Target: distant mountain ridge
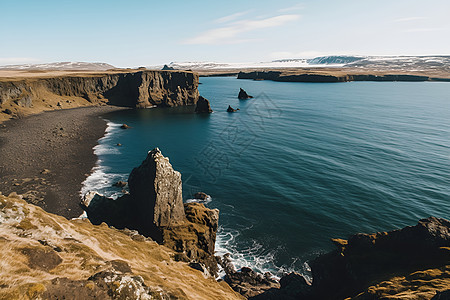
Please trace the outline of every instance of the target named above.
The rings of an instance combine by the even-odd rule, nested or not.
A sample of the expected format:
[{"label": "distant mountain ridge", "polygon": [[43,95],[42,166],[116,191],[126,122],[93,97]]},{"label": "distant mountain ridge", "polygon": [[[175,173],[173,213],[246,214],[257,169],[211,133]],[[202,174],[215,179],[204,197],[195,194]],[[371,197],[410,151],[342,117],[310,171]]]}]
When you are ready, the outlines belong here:
[{"label": "distant mountain ridge", "polygon": [[10,65],[0,66],[0,70],[79,70],[100,71],[104,71],[115,68],[114,66],[106,63],[94,62],[95,63],[85,62],[52,62],[54,63],[30,64],[14,65]]},{"label": "distant mountain ridge", "polygon": [[[312,58],[313,59],[298,58],[280,59],[267,62],[247,63],[229,63],[207,62],[172,62],[166,65],[169,67],[180,70],[220,70],[233,69],[237,70],[242,69],[260,68],[273,69],[281,68],[324,67],[363,68],[382,70],[397,70],[420,71],[438,70],[450,72],[450,56],[441,56],[437,55],[433,56],[345,56],[341,55],[337,56],[332,55]],[[160,68],[163,66],[152,66],[148,68]]]}]

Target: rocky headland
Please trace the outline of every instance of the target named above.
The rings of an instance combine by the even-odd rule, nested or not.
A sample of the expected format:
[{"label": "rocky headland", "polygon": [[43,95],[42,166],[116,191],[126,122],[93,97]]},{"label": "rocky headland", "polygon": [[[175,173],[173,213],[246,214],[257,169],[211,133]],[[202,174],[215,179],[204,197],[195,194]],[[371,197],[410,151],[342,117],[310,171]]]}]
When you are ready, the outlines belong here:
[{"label": "rocky headland", "polygon": [[163,107],[169,107],[187,105],[195,105],[199,97],[198,88],[198,77],[196,73],[183,71],[119,70],[120,71],[79,73],[64,72],[60,74],[44,73],[15,73],[13,77],[0,77],[0,121],[12,118],[18,118],[43,111],[84,106],[109,105],[138,108],[144,108],[156,106]]},{"label": "rocky headland", "polygon": [[348,240],[340,239],[333,239],[336,250],[320,256],[309,262],[312,273],[312,283],[299,274],[291,273],[280,279],[281,289],[272,289],[253,298],[256,299],[404,299],[450,299],[438,294],[450,289],[450,221],[431,217],[419,221],[417,225],[389,232],[380,232],[372,234],[358,234],[351,236]]},{"label": "rocky headland", "polygon": [[362,81],[407,81],[411,82],[426,81],[450,81],[450,78],[446,78],[432,77],[425,75],[397,74],[389,74],[377,72],[361,74],[356,74],[337,72],[329,72],[318,70],[299,70],[296,72],[292,70],[288,71],[254,71],[248,72],[240,71],[237,77],[239,79],[268,80],[284,82],[311,82],[324,83],[339,82]]}]

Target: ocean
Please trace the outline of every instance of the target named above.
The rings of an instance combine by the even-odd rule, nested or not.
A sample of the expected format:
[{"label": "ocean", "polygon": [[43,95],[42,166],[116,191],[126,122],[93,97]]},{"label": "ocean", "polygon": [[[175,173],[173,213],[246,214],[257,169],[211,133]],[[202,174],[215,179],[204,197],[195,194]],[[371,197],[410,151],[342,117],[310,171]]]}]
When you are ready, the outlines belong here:
[{"label": "ocean", "polygon": [[[346,238],[358,232],[368,233],[392,230],[417,223],[419,219],[432,216],[450,219],[450,84],[437,82],[358,82],[336,83],[296,83],[242,80],[230,77],[200,78],[199,93],[210,101],[214,113],[207,115],[193,113],[193,108],[159,108],[123,111],[105,116],[108,123],[107,132],[95,148],[98,159],[97,165],[84,183],[82,191],[95,190],[112,197],[120,196],[121,190],[111,185],[118,180],[127,180],[130,171],[144,160],[148,151],[158,146],[176,170],[182,173],[184,201],[191,201],[193,193],[201,191],[211,196],[206,206],[220,209],[219,229],[216,247],[218,254],[230,253],[237,267],[248,266],[262,272],[269,271],[278,276],[287,271],[308,272],[308,260],[333,249],[330,238]],[[246,100],[237,100],[240,87],[256,98]],[[228,105],[241,109],[234,113],[226,113]],[[119,128],[124,122],[133,128],[125,130]]]}]

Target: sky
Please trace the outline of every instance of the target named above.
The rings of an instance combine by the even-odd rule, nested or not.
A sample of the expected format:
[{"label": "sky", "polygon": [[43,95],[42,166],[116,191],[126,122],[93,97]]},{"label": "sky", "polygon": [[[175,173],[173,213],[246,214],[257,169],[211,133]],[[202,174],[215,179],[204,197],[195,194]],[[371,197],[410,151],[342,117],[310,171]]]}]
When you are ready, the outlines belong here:
[{"label": "sky", "polygon": [[329,55],[450,55],[450,0],[376,0],[311,0],[207,1],[97,0],[58,1],[44,0],[0,0],[0,65],[65,61],[105,62],[118,67],[132,67],[158,65],[172,62],[205,61],[228,62],[256,62],[290,58],[307,58]]}]

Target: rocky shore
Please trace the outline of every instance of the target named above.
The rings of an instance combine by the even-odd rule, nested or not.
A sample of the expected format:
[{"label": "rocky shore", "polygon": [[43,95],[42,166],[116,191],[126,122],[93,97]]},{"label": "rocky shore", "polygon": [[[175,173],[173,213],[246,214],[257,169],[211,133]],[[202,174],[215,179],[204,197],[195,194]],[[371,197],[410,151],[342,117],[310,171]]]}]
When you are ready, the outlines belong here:
[{"label": "rocky shore", "polygon": [[82,212],[79,206],[81,184],[89,174],[96,161],[92,150],[100,137],[104,134],[106,122],[100,118],[103,114],[126,107],[135,108],[195,105],[200,97],[198,91],[198,76],[194,73],[181,71],[118,70],[106,72],[21,72],[7,73],[7,77],[0,77],[0,122],[10,120],[0,125],[0,191],[7,194],[14,192],[21,193],[28,202],[38,205],[48,211],[70,218],[79,216]]}]

